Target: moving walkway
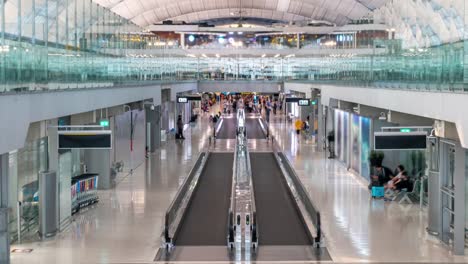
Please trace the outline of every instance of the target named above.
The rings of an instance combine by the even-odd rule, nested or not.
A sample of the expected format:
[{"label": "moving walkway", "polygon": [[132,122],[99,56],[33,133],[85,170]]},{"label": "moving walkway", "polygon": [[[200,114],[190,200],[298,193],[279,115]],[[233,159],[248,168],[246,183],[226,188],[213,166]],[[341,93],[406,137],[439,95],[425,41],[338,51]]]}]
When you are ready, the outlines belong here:
[{"label": "moving walkway", "polygon": [[201,153],[195,165],[176,195],[165,216],[164,230],[162,235],[163,245],[156,256],[156,261],[233,261],[255,260],[259,261],[312,260],[330,260],[328,253],[323,247],[321,229],[320,214],[312,203],[307,193],[288,160],[280,150],[275,140],[267,141],[271,148],[271,152],[261,153],[249,153],[247,142],[247,135],[260,136],[266,134],[261,120],[247,118],[242,110],[238,111],[234,128],[236,143],[234,152],[210,152],[209,149]]}]

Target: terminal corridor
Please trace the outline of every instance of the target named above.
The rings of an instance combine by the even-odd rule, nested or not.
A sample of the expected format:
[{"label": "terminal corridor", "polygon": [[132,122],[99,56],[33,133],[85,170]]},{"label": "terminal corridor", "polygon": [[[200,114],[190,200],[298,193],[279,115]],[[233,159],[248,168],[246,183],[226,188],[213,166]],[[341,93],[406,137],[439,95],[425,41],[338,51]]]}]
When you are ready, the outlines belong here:
[{"label": "terminal corridor", "polygon": [[[12,263],[102,263],[152,263],[160,244],[158,239],[162,231],[163,215],[178,187],[190,170],[204,144],[203,140],[210,132],[202,129],[209,121],[207,116],[203,116],[197,126],[188,128],[185,142],[168,141],[157,153],[152,155],[130,175],[122,176],[115,189],[100,192],[101,199],[100,203],[79,214],[66,230],[51,240],[42,242],[27,242],[13,248],[34,248],[32,254],[17,254],[12,256]],[[382,262],[396,261],[401,262],[467,262],[465,257],[452,256],[441,243],[426,234],[424,210],[420,210],[419,205],[403,205],[371,199],[365,183],[335,160],[327,159],[325,153],[317,150],[317,146],[296,135],[291,124],[281,117],[272,120],[271,132],[278,140],[285,153],[291,160],[299,176],[322,213],[327,246],[333,262],[359,262],[363,261]],[[262,163],[255,158],[267,157],[262,147],[268,144],[265,139],[249,139],[249,146],[255,146],[260,152],[256,155],[253,148],[252,168],[256,170]],[[217,143],[219,148],[228,149],[226,143],[221,139]],[[280,240],[288,239],[283,236],[278,236]],[[269,239],[267,235],[260,240]],[[294,235],[294,242],[299,238]],[[309,243],[305,237],[304,243]],[[273,244],[278,243],[270,239]]]},{"label": "terminal corridor", "polygon": [[260,0],[242,1],[220,0],[5,0],[0,2],[0,255],[0,264],[47,264],[252,263],[468,263],[468,69],[468,0]]}]

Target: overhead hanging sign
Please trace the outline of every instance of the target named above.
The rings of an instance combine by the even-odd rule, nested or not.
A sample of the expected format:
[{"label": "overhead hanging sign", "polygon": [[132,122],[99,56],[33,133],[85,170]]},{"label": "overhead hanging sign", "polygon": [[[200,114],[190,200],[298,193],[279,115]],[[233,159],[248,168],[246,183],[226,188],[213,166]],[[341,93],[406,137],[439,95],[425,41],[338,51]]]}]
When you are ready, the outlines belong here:
[{"label": "overhead hanging sign", "polygon": [[87,130],[72,131],[58,131],[58,149],[112,149],[112,130],[99,130],[95,131]]},{"label": "overhead hanging sign", "polygon": [[188,103],[188,98],[186,97],[178,97],[177,100],[178,103]]},{"label": "overhead hanging sign", "polygon": [[187,96],[183,97],[177,97],[177,102],[180,103],[188,103],[190,101],[201,101],[201,96]]},{"label": "overhead hanging sign", "polygon": [[401,132],[374,132],[374,146],[375,150],[417,150],[426,149],[427,137],[427,132],[413,132],[405,130]]}]

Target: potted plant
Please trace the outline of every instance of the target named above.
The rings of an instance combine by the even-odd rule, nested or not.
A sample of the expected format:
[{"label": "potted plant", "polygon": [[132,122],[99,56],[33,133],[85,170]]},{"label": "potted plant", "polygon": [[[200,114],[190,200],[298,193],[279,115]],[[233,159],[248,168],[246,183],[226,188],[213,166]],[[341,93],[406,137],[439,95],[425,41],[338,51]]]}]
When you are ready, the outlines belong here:
[{"label": "potted plant", "polygon": [[382,166],[383,160],[385,156],[383,152],[379,151],[372,150],[369,155],[369,159],[370,165],[371,167]]}]

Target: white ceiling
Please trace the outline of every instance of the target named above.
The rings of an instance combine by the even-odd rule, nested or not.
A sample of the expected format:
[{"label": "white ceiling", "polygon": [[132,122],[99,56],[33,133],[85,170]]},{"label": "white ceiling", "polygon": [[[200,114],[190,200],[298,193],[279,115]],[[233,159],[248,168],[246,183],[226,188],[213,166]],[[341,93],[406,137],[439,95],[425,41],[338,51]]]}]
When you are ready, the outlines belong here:
[{"label": "white ceiling", "polygon": [[166,20],[194,22],[219,18],[238,17],[240,8],[243,17],[260,18],[285,21],[318,20],[325,20],[340,25],[346,24],[352,19],[358,19],[366,15],[377,8],[381,7],[387,0],[92,0],[105,7],[143,27]]}]

